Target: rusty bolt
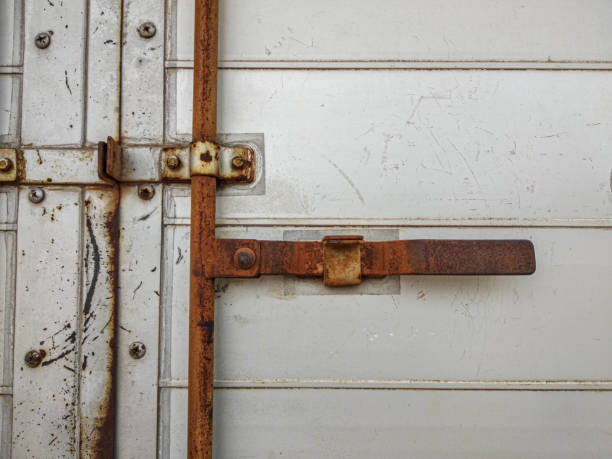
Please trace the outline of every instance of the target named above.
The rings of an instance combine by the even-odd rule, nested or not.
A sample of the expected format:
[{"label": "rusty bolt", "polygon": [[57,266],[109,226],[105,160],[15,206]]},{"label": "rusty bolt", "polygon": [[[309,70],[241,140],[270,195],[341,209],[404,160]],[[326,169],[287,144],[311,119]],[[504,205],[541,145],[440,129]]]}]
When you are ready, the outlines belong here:
[{"label": "rusty bolt", "polygon": [[247,248],[239,248],[234,254],[234,263],[241,269],[245,270],[251,268],[255,263],[255,253],[251,249]]},{"label": "rusty bolt", "polygon": [[242,157],[238,156],[236,156],[232,158],[232,166],[238,169],[242,169],[245,165],[245,161]]},{"label": "rusty bolt", "polygon": [[177,169],[180,167],[181,163],[180,158],[176,155],[169,155],[166,160],[166,164],[168,168],[173,169]]},{"label": "rusty bolt", "polygon": [[129,346],[129,355],[135,359],[140,359],[145,356],[146,352],[146,347],[144,343],[138,341],[132,342]]},{"label": "rusty bolt", "polygon": [[34,368],[38,367],[47,354],[44,350],[40,349],[41,350],[29,350],[25,355],[24,360],[27,366]]},{"label": "rusty bolt", "polygon": [[138,188],[138,195],[141,199],[145,200],[149,200],[153,198],[155,191],[154,187],[151,185],[139,185]]},{"label": "rusty bolt", "polygon": [[35,44],[39,49],[43,49],[47,48],[50,45],[51,39],[50,33],[42,32],[38,33],[35,37]]},{"label": "rusty bolt", "polygon": [[148,39],[153,37],[156,33],[156,26],[151,22],[145,22],[141,24],[140,24],[137,29],[139,34],[142,38]]},{"label": "rusty bolt", "polygon": [[11,170],[13,166],[13,163],[11,159],[7,157],[4,157],[0,158],[0,171],[5,172],[7,172]]},{"label": "rusty bolt", "polygon": [[31,188],[28,194],[28,199],[33,203],[37,204],[42,202],[45,198],[45,193],[44,189],[40,188]]}]

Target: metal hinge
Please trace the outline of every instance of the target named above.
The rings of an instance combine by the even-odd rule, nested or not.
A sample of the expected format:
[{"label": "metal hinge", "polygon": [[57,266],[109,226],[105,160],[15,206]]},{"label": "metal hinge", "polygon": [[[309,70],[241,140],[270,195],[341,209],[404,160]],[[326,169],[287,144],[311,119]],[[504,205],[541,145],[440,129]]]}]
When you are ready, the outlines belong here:
[{"label": "metal hinge", "polygon": [[[197,141],[187,145],[162,148],[161,167],[161,178],[165,180],[189,180],[191,176],[210,176],[226,182],[250,183],[254,181],[256,156],[252,147],[247,145],[224,145],[209,141]],[[98,171],[100,178],[106,181],[121,182],[122,152],[121,146],[112,137],[108,137],[107,141],[98,143]]]}]

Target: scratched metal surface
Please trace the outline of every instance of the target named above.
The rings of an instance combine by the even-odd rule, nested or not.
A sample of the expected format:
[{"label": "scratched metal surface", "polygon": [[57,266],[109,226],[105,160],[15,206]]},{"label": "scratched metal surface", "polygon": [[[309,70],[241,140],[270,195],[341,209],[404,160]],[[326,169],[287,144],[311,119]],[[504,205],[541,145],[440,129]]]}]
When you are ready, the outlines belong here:
[{"label": "scratched metal surface", "polygon": [[[392,278],[350,294],[323,295],[322,286],[296,279],[220,280],[217,285],[215,448],[216,457],[475,457],[610,457],[612,358],[609,334],[612,263],[605,249],[611,242],[612,196],[610,181],[611,107],[610,1],[543,1],[402,1],[276,2],[229,0],[221,3],[219,131],[229,134],[260,133],[265,137],[265,192],[250,196],[222,196],[218,198],[219,236],[289,239],[327,231],[406,238],[517,237],[534,240],[538,265],[536,275],[526,278]],[[184,457],[186,436],[186,357],[189,242],[189,190],[187,185],[157,185],[152,201],[140,200],[136,185],[123,185],[119,216],[121,225],[116,356],[108,352],[112,329],[112,250],[106,225],[111,196],[97,189],[95,142],[118,132],[130,144],[124,165],[125,180],[144,181],[159,176],[159,145],[191,138],[192,0],[124,1],[121,33],[117,1],[28,2],[0,0],[0,75],[0,146],[23,146],[27,179],[45,185],[48,194],[43,206],[31,204],[22,188],[0,186],[0,318],[2,371],[0,385],[0,457],[103,457],[114,452],[101,446],[99,428],[109,415],[110,359],[116,358],[117,417],[114,430],[116,458]],[[23,354],[32,347],[48,349],[47,364],[34,369],[23,366]],[[42,51],[32,44],[36,32],[53,30],[51,47]],[[155,22],[158,33],[148,41],[138,35],[137,26],[146,20]],[[142,359],[131,358],[127,348],[138,340],[148,349]],[[48,179],[74,185],[47,186]],[[71,332],[88,339],[72,343]]]}]

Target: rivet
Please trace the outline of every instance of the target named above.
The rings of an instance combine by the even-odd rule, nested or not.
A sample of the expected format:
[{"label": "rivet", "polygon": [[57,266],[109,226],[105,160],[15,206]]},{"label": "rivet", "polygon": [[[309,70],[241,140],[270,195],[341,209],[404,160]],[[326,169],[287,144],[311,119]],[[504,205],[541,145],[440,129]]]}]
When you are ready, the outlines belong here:
[{"label": "rivet", "polygon": [[139,34],[142,38],[148,39],[153,37],[156,33],[156,26],[151,22],[145,22],[141,24],[140,24],[137,29]]},{"label": "rivet", "polygon": [[245,166],[245,162],[243,158],[239,156],[236,156],[232,158],[232,166],[239,169],[243,168]]},{"label": "rivet", "polygon": [[248,269],[252,267],[255,263],[255,253],[251,249],[247,248],[239,248],[234,254],[234,263],[241,269]]},{"label": "rivet", "polygon": [[24,357],[24,361],[26,365],[32,368],[38,367],[47,354],[44,350],[40,349],[41,350],[30,350],[26,353]]},{"label": "rivet", "polygon": [[37,204],[42,202],[45,198],[45,193],[44,189],[40,188],[32,188],[31,190],[30,188],[28,195],[28,199],[33,203]]},{"label": "rivet", "polygon": [[138,195],[141,199],[145,200],[149,200],[153,198],[155,191],[154,187],[151,185],[139,185],[138,188]]},{"label": "rivet", "polygon": [[166,160],[166,164],[168,168],[172,169],[176,169],[180,167],[181,163],[180,158],[176,155],[169,155]]},{"label": "rivet", "polygon": [[51,37],[49,33],[43,32],[39,33],[35,36],[35,43],[36,47],[40,49],[44,49],[48,47],[49,46],[51,41]]},{"label": "rivet", "polygon": [[146,352],[146,347],[144,343],[138,341],[132,342],[129,346],[129,355],[135,359],[140,359],[145,356]]},{"label": "rivet", "polygon": [[0,158],[0,171],[5,172],[6,172],[10,171],[13,167],[13,163],[11,159],[7,157],[4,157]]}]

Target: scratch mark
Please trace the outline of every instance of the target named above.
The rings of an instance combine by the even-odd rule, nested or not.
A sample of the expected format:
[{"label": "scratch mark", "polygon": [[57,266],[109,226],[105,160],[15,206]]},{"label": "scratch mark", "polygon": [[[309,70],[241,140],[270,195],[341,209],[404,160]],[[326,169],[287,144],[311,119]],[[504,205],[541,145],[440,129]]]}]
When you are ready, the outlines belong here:
[{"label": "scratch mark", "polygon": [[142,286],[143,282],[141,280],[138,286],[137,286],[133,292],[133,301],[135,298],[136,293]]},{"label": "scratch mark", "polygon": [[144,221],[146,220],[157,211],[157,207],[150,212],[138,218],[137,221]]},{"label": "scratch mark", "polygon": [[351,187],[355,192],[361,203],[365,205],[365,201],[362,195],[359,190],[344,171],[335,163],[332,160],[328,159],[327,160],[341,175]]},{"label": "scratch mark", "polygon": [[177,265],[182,261],[183,257],[183,255],[180,247],[178,247],[178,256],[175,264],[177,264]]},{"label": "scratch mark", "polygon": [[91,219],[88,218],[86,222],[87,228],[92,245],[93,251],[93,255],[94,269],[91,282],[87,292],[83,312],[86,317],[90,313],[94,294],[97,283],[100,270],[100,253],[98,244],[94,234]]},{"label": "scratch mark", "polygon": [[72,93],[68,80],[67,72],[65,69],[65,84],[70,94],[72,95]]}]

